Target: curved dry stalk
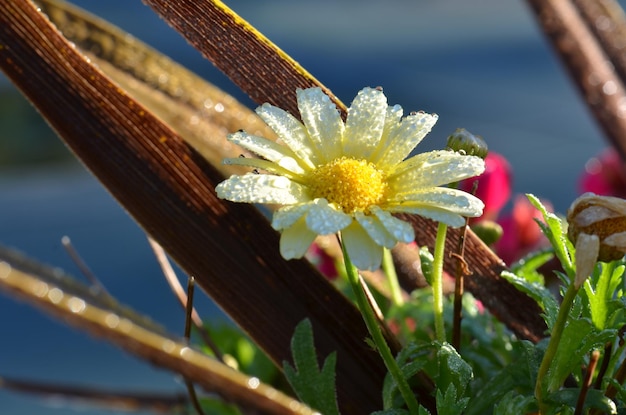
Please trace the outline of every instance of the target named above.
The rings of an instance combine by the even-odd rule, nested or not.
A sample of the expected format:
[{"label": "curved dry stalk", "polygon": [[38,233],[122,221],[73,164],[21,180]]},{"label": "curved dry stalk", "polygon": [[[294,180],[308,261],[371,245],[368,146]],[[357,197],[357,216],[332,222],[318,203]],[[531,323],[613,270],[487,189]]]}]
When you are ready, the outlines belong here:
[{"label": "curved dry stalk", "polygon": [[[13,297],[20,298],[71,324],[108,341],[143,359],[173,371],[201,386],[209,392],[214,392],[227,399],[274,414],[289,414],[312,415],[316,412],[301,403],[273,388],[260,382],[257,378],[247,376],[190,347],[184,340],[180,340],[149,328],[140,320],[126,317],[116,309],[95,305],[100,298],[89,294],[89,289],[73,280],[49,277],[54,271],[26,259],[12,260],[3,251],[0,261],[0,290],[8,293]],[[31,264],[30,269],[41,271],[37,273],[24,271],[21,266],[27,263]]]},{"label": "curved dry stalk", "polygon": [[119,411],[126,411],[133,412],[139,410],[148,410],[157,413],[169,414],[182,411],[187,405],[187,397],[183,394],[145,393],[122,392],[107,390],[100,388],[91,388],[82,386],[64,385],[57,383],[48,383],[0,376],[0,389],[4,389],[27,394],[53,398],[57,400],[62,399],[69,403],[78,402],[84,406],[85,404],[102,407]]},{"label": "curved dry stalk", "polygon": [[[608,139],[623,157],[626,157],[626,90],[623,79],[617,73],[615,67],[621,65],[619,62],[624,60],[623,56],[615,61],[611,60],[611,55],[615,56],[615,49],[609,39],[624,39],[624,17],[615,12],[615,3],[603,0],[604,5],[613,4],[613,12],[609,13],[610,7],[601,8],[597,7],[600,3],[588,1],[538,0],[527,0],[534,12],[540,25],[581,93],[585,102]],[[604,36],[596,37],[591,28],[597,28],[599,17],[603,17],[605,23],[615,28],[611,31],[602,31]],[[621,49],[618,54],[623,55]]]}]

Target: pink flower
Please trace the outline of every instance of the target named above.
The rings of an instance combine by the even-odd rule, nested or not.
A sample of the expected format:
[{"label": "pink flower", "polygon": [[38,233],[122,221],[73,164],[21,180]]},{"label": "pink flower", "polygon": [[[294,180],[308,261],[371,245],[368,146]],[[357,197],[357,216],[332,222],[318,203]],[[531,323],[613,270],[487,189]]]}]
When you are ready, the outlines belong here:
[{"label": "pink flower", "polygon": [[[547,245],[548,241],[544,236],[534,219],[543,220],[541,213],[530,203],[526,197],[522,195],[518,195],[515,199],[512,212],[498,221],[503,229],[503,235],[496,243],[494,247],[496,253],[509,265],[531,252]],[[548,210],[552,210],[549,202],[541,201]]]},{"label": "pink flower", "polygon": [[306,254],[306,256],[309,260],[320,272],[323,275],[330,280],[334,280],[338,275],[338,273],[334,259],[323,249],[316,243],[313,243],[309,248]]},{"label": "pink flower", "polygon": [[503,207],[509,200],[511,193],[512,171],[508,161],[501,155],[490,151],[485,160],[486,167],[484,172],[476,178],[464,180],[460,184],[460,189],[471,193],[474,184],[477,180],[478,184],[475,195],[484,202],[485,206],[482,216],[473,222],[484,220],[495,220]]},{"label": "pink flower", "polygon": [[579,187],[580,193],[592,192],[598,195],[607,196],[614,196],[622,198],[626,198],[626,170],[622,161],[619,155],[612,147],[605,150],[599,155],[590,159],[585,165],[585,169],[579,180]]}]

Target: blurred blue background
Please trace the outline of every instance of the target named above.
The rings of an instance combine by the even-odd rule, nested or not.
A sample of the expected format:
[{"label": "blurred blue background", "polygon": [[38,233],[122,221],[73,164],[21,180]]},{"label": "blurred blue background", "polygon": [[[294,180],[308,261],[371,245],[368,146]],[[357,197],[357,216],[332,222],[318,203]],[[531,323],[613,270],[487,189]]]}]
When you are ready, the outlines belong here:
[{"label": "blurred blue background", "polygon": [[[437,0],[345,1],[241,0],[226,2],[348,103],[363,86],[382,86],[391,104],[401,104],[406,112],[419,109],[440,114],[439,122],[421,146],[422,150],[444,147],[446,137],[459,126],[485,137],[491,149],[506,156],[514,168],[514,191],[548,198],[561,213],[577,195],[576,182],[587,160],[606,146],[602,136],[542,35],[525,3],[519,0]],[[68,152],[4,77],[0,80],[0,242],[75,274],[79,274],[59,242],[63,235],[69,235],[77,249],[114,296],[166,326],[172,333],[183,333],[183,313],[166,286],[141,230],[103,188]],[[184,386],[170,374],[145,364],[111,346],[72,329],[6,296],[0,296],[0,375],[142,391],[183,392]],[[139,0],[81,1],[74,3],[122,27],[253,107],[253,103]],[[62,414],[84,409],[49,403],[42,408],[40,400],[0,390],[2,414]],[[220,318],[218,310],[206,299],[198,305],[200,313]],[[97,408],[86,413],[103,414],[111,413]]]}]

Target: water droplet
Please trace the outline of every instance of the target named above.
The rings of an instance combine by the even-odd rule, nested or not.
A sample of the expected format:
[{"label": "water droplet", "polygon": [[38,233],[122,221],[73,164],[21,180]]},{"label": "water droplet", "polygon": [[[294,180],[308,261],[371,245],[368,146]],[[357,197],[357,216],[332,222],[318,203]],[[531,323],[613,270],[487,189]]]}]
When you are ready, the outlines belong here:
[{"label": "water droplet", "polygon": [[85,310],[86,306],[86,305],[85,301],[80,298],[76,297],[72,297],[68,302],[68,306],[71,312],[76,313],[81,313]]},{"label": "water droplet", "polygon": [[108,327],[113,329],[117,327],[119,324],[120,320],[119,316],[113,313],[109,313],[105,318],[105,323]]},{"label": "water droplet", "polygon": [[225,108],[223,104],[221,103],[217,103],[215,106],[215,111],[219,113],[221,113],[223,112]]},{"label": "water droplet", "polygon": [[49,290],[49,287],[47,283],[40,281],[33,285],[34,286],[32,290],[33,294],[38,297],[42,298],[46,296]]},{"label": "water droplet", "polygon": [[0,279],[3,279],[7,278],[10,273],[12,268],[11,267],[8,263],[4,262],[0,262]]},{"label": "water droplet", "polygon": [[63,291],[60,289],[55,287],[51,289],[48,293],[48,297],[51,302],[55,304],[57,304],[63,299],[64,295]]},{"label": "water droplet", "polygon": [[191,348],[187,347],[183,347],[180,351],[179,353],[182,358],[188,360],[192,357],[193,353],[193,351]]},{"label": "water droplet", "polygon": [[162,350],[166,352],[167,353],[171,353],[174,351],[176,343],[170,340],[165,340],[161,345]]},{"label": "water droplet", "polygon": [[247,386],[251,389],[256,389],[260,385],[260,381],[259,379],[255,377],[250,377],[247,382]]},{"label": "water droplet", "polygon": [[608,81],[603,85],[602,90],[606,95],[614,95],[617,91],[617,86],[615,82],[613,81]]}]

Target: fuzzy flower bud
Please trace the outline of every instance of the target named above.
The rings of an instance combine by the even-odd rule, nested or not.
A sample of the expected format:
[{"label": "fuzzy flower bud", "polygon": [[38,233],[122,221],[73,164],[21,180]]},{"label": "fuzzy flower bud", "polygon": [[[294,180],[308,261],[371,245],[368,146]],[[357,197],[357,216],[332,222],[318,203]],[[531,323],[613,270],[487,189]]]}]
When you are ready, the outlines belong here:
[{"label": "fuzzy flower bud", "polygon": [[448,137],[447,147],[452,150],[467,155],[473,155],[485,159],[488,153],[488,147],[483,137],[477,136],[462,128],[458,128],[455,132]]},{"label": "fuzzy flower bud", "polygon": [[575,245],[580,234],[595,235],[599,238],[600,246],[598,260],[608,262],[622,258],[626,252],[626,200],[614,197],[596,195],[592,193],[586,193],[574,201],[568,210],[567,217],[568,225],[568,237]]}]

